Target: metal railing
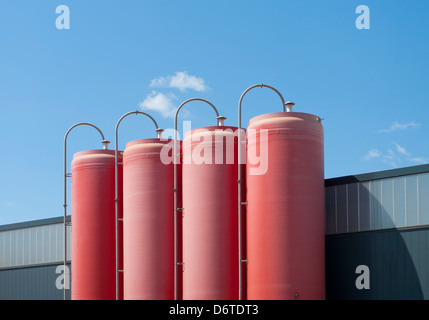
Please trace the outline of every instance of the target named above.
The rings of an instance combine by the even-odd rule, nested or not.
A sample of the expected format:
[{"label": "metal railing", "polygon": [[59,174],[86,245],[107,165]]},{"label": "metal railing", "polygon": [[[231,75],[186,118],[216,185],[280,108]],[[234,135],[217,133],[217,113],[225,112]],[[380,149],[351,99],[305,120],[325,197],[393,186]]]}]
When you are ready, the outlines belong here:
[{"label": "metal railing", "polygon": [[[242,202],[241,195],[242,191],[242,187],[241,158],[241,143],[242,145],[241,136],[242,127],[241,120],[241,114],[242,102],[245,95],[251,90],[258,87],[262,88],[265,87],[270,89],[274,91],[278,94],[281,99],[282,103],[283,112],[286,112],[286,106],[287,106],[293,103],[289,102],[286,103],[283,97],[280,92],[271,86],[261,83],[252,86],[246,89],[241,96],[239,101],[238,108],[238,172],[238,231],[238,262],[239,284],[239,289],[238,287],[239,294],[238,296],[239,300],[242,300],[242,264],[249,262],[242,259],[242,221],[242,206],[247,204],[247,202]],[[243,142],[247,143],[247,139]]]},{"label": "metal railing", "polygon": [[[174,300],[177,300],[177,284],[178,280],[177,269],[178,266],[183,264],[183,262],[178,262],[177,255],[178,257],[177,248],[177,216],[179,208],[177,206],[177,155],[177,120],[179,112],[183,106],[190,102],[195,101],[199,101],[204,102],[210,105],[214,110],[216,114],[217,118],[217,125],[221,127],[224,123],[225,117],[219,115],[217,108],[210,102],[204,99],[200,98],[192,98],[183,102],[177,109],[175,114],[174,131],[173,161],[174,169],[174,186],[173,190],[174,194]],[[184,210],[181,207],[180,210]]]},{"label": "metal railing", "polygon": [[71,177],[71,173],[67,173],[67,141],[69,133],[75,128],[79,126],[85,125],[90,126],[96,129],[100,133],[102,140],[103,147],[104,149],[108,142],[105,138],[101,130],[93,124],[85,122],[81,122],[83,123],[78,123],[69,128],[65,135],[64,140],[64,205],[63,203],[64,211],[64,277],[64,300],[68,299],[67,298],[67,287],[68,279],[70,280],[71,276],[67,272],[67,226],[72,224],[67,224],[67,177]]},{"label": "metal railing", "polygon": [[116,125],[115,130],[115,200],[114,198],[115,204],[115,236],[116,274],[116,300],[119,300],[119,273],[124,271],[119,269],[119,251],[118,228],[118,222],[123,220],[118,217],[119,211],[119,207],[118,203],[119,199],[118,174],[118,164],[119,166],[118,157],[118,132],[119,126],[123,119],[130,115],[135,114],[141,114],[146,116],[150,118],[154,124],[156,128],[157,137],[160,138],[164,130],[159,128],[157,123],[153,117],[148,114],[144,112],[138,111],[133,111],[125,114],[119,119]]}]

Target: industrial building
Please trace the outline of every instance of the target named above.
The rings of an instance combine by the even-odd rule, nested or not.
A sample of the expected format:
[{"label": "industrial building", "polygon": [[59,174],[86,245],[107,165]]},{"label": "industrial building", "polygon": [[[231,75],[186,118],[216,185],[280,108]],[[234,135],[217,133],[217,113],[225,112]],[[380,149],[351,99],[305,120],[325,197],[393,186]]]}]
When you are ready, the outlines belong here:
[{"label": "industrial building", "polygon": [[[408,299],[418,300],[429,299],[429,165],[415,166],[326,180],[325,184],[326,196],[326,273],[327,296],[330,299],[393,299],[397,300]],[[358,276],[355,269],[361,265],[366,265],[370,272],[370,288],[358,290],[355,283]]]},{"label": "industrial building", "polygon": [[[0,227],[0,299],[145,300],[248,300],[429,299],[429,164],[324,180],[324,131],[321,118],[315,115],[293,111],[294,102],[285,102],[280,92],[268,85],[258,84],[248,88],[240,98],[238,127],[224,125],[225,119],[209,101],[199,98],[188,99],[176,109],[174,139],[164,137],[154,118],[145,112],[133,111],[122,116],[116,126],[115,150],[110,150],[101,130],[89,123],[77,123],[66,132],[64,143],[64,216]],[[283,112],[263,114],[251,118],[247,128],[241,127],[241,103],[248,90],[263,87],[273,89],[281,99]],[[189,130],[184,134],[183,141],[177,140],[177,119],[180,108],[192,101],[206,102],[216,112],[217,125]],[[141,114],[150,118],[155,126],[156,138],[129,141],[123,151],[118,150],[118,127],[122,120],[132,114]],[[67,172],[66,142],[69,131],[81,125],[91,125],[101,133],[103,148],[76,152],[71,163],[71,173]],[[73,178],[71,192],[71,214],[67,214],[67,180]]]},{"label": "industrial building", "polygon": [[[346,299],[383,300],[387,299],[404,300],[410,299],[417,300],[429,300],[429,164],[329,179],[325,180],[326,208],[325,212],[326,278],[326,296],[327,300]],[[63,236],[64,232],[63,217],[0,226],[0,299],[33,299],[60,300],[64,298],[62,286],[63,248]],[[370,273],[368,289],[357,289],[356,282],[360,274],[356,272],[357,266],[366,265]],[[67,260],[70,262],[70,248]]]}]

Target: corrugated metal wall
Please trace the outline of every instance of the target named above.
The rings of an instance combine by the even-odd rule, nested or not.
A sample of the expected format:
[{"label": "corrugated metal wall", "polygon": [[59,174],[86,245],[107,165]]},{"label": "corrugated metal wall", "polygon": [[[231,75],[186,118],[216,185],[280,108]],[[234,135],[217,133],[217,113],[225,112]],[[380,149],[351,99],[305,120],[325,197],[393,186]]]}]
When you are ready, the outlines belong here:
[{"label": "corrugated metal wall", "polygon": [[[397,300],[414,299],[429,299],[429,227],[417,229],[403,230],[385,230],[334,235],[326,236],[326,269],[327,299],[347,299],[351,300],[360,299],[372,300],[381,299],[393,299]],[[0,269],[0,300],[12,299],[17,300],[33,299],[50,300],[63,300],[63,290],[56,289],[56,282],[60,274],[56,272],[57,265],[50,265],[5,269]],[[358,290],[355,284],[357,277],[356,268],[360,265],[368,266],[370,273],[370,288]]]},{"label": "corrugated metal wall", "polygon": [[[429,227],[416,229],[404,230],[386,230],[326,236],[326,267],[327,299],[347,299],[386,300],[390,299],[401,300],[414,299],[412,300],[429,299]],[[360,265],[366,265],[369,269],[370,288],[358,290],[355,283],[360,274],[356,272],[356,268]]]},{"label": "corrugated metal wall", "polygon": [[[64,300],[64,290],[57,288],[57,280],[62,274],[57,272],[58,265],[44,265],[40,266],[6,269],[0,270],[0,300]],[[68,290],[68,300],[70,297],[70,290]]]},{"label": "corrugated metal wall", "polygon": [[[63,275],[62,270],[57,270],[58,265],[63,268],[64,246],[64,226],[62,218],[53,218],[36,221],[32,221],[5,226],[0,226],[0,300],[60,300],[64,299],[64,292],[62,288],[57,289],[57,279]],[[68,247],[67,260],[70,261],[71,253],[70,238],[71,240],[71,228],[68,226]]]},{"label": "corrugated metal wall", "polygon": [[421,226],[429,224],[429,172],[404,176],[334,185],[326,187],[326,235],[334,234],[405,227]]},{"label": "corrugated metal wall", "polygon": [[[424,165],[368,174],[326,180],[326,269],[327,299],[429,299],[429,165]],[[356,268],[361,265],[368,266],[370,274],[370,289],[357,289],[355,282],[360,275],[356,273]]]},{"label": "corrugated metal wall", "polygon": [[[0,268],[31,265],[36,264],[50,263],[63,261],[64,251],[63,242],[64,244],[64,228],[62,223],[51,224],[0,231]],[[67,256],[69,261],[71,256],[71,230],[68,226],[68,248]]]}]

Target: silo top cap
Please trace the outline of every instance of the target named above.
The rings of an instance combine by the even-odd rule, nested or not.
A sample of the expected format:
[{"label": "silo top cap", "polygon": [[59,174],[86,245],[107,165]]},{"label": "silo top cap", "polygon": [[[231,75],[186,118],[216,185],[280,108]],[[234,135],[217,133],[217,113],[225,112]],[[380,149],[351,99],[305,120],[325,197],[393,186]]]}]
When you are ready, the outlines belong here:
[{"label": "silo top cap", "polygon": [[287,112],[292,112],[292,109],[295,104],[294,102],[288,101],[289,102],[285,102],[285,106],[287,107]]}]

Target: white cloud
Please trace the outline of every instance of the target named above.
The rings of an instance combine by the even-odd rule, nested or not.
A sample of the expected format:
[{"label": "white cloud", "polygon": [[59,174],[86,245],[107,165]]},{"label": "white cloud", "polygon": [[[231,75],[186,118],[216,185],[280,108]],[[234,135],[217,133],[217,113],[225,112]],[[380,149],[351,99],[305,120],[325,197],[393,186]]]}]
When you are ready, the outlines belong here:
[{"label": "white cloud", "polygon": [[404,130],[411,127],[419,127],[422,125],[419,123],[414,122],[414,121],[402,124],[395,121],[388,129],[379,130],[379,133],[391,132],[395,131]]},{"label": "white cloud", "polygon": [[411,155],[405,148],[394,142],[392,143],[395,144],[398,154],[399,153],[406,156],[410,156]]},{"label": "white cloud", "polygon": [[365,161],[366,159],[367,161],[372,159],[381,157],[382,153],[377,149],[371,149],[364,157]]},{"label": "white cloud", "polygon": [[152,79],[150,85],[150,87],[158,88],[167,87],[169,86],[169,83],[166,77],[157,77],[159,78]]},{"label": "white cloud", "polygon": [[[173,88],[178,89],[183,92],[189,89],[200,92],[205,91],[208,89],[204,79],[189,74],[185,71],[181,72],[176,72],[175,75],[171,75],[163,77],[159,77],[151,80],[150,87],[155,88]],[[160,93],[156,91],[152,91],[139,105],[142,110],[159,112],[164,118],[174,118],[177,106],[172,102],[177,100],[177,97],[172,93]],[[190,111],[183,109],[180,116],[190,116]]]},{"label": "white cloud", "polygon": [[164,118],[174,118],[176,110],[176,107],[171,100],[175,98],[172,94],[168,95],[164,95],[166,94],[155,92],[157,91],[152,91],[139,105],[142,110],[159,112]]},{"label": "white cloud", "polygon": [[389,149],[385,152],[383,152],[378,149],[372,149],[364,156],[364,160],[369,161],[378,158],[385,163],[393,167],[398,167],[398,164],[400,164],[408,162],[421,164],[428,163],[429,159],[421,157],[415,157],[403,147],[395,142],[390,143],[395,145],[395,149]]},{"label": "white cloud", "polygon": [[387,153],[388,154],[381,154],[383,162],[395,168],[399,165],[397,165],[398,161],[400,164],[401,160],[400,157],[391,149],[389,149]]},{"label": "white cloud", "polygon": [[161,88],[165,87],[178,89],[183,92],[189,89],[199,92],[205,92],[208,88],[203,78],[200,78],[193,75],[190,75],[185,71],[181,72],[176,72],[174,76],[159,77],[151,80],[150,87]]}]

